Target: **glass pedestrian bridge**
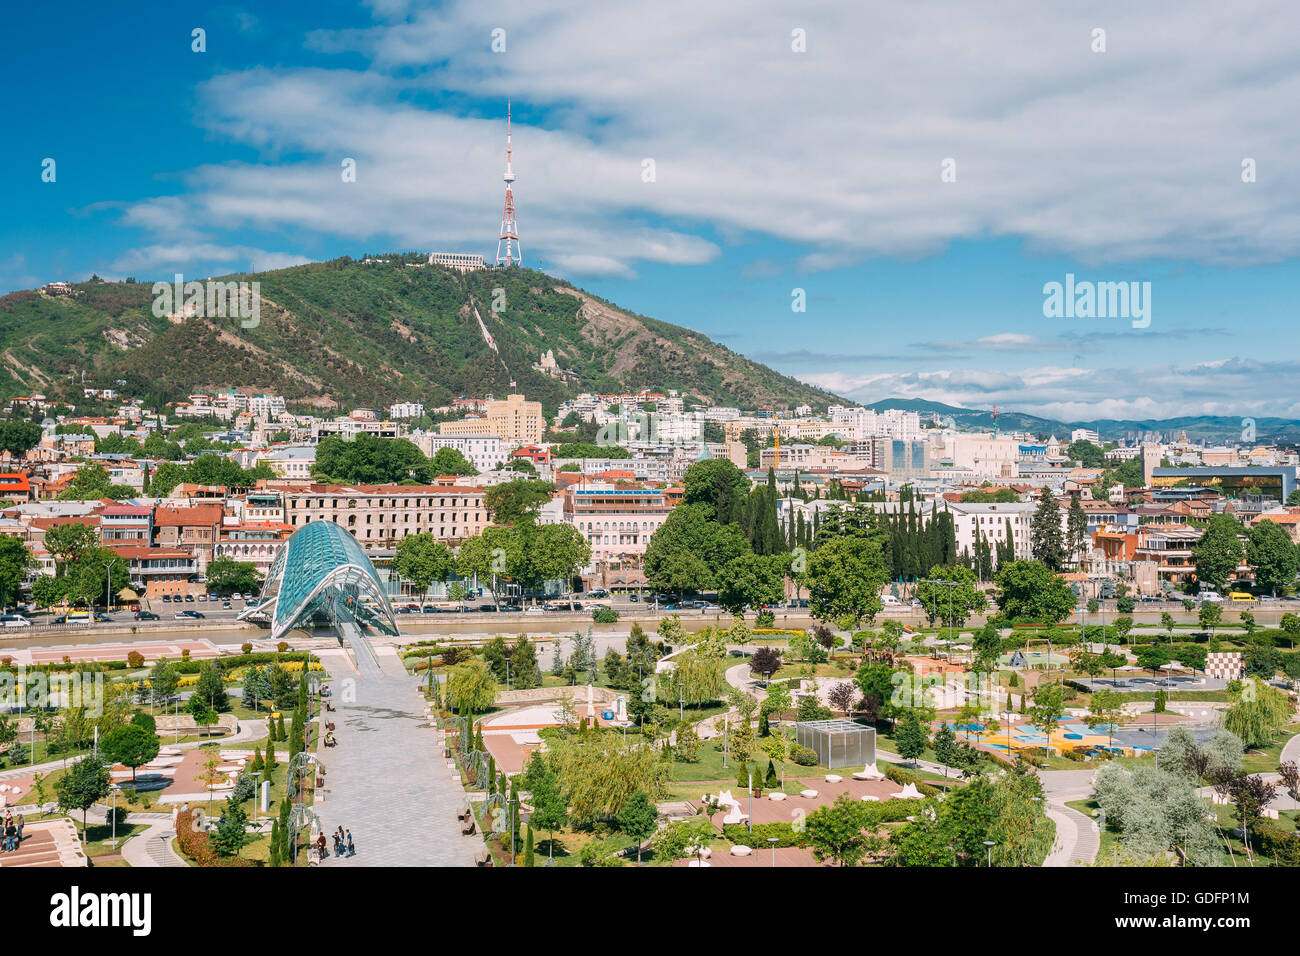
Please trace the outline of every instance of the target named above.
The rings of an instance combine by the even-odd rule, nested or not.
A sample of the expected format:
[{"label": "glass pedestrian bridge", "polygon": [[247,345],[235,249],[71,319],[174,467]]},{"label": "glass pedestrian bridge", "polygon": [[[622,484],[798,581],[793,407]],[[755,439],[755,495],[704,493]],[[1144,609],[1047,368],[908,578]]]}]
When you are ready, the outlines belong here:
[{"label": "glass pedestrian bridge", "polygon": [[333,626],[342,634],[361,634],[361,627],[372,627],[392,635],[399,634],[396,617],[373,565],[353,536],[336,523],[324,520],[309,523],[295,531],[277,551],[257,602],[239,614],[238,619],[260,618],[271,622],[271,640],[278,640],[296,628],[310,629],[319,625]]}]

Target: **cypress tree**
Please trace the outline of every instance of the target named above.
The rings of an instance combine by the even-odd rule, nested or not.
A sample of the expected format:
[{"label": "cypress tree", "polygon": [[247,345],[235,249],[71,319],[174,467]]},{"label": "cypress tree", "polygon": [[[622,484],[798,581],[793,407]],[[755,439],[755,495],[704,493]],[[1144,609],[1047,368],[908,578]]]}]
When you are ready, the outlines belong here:
[{"label": "cypress tree", "polygon": [[524,856],[524,861],[523,866],[530,867],[534,866],[534,833],[530,822],[527,827],[527,833]]}]

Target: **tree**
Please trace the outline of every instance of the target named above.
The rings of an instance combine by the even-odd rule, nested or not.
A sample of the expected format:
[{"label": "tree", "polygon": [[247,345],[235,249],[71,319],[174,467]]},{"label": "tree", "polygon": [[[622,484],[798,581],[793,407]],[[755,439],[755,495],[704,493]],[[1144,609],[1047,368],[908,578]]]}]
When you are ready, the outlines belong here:
[{"label": "tree", "polygon": [[198,678],[195,688],[195,696],[201,697],[209,707],[219,712],[228,710],[230,706],[222,671],[213,661],[205,661],[200,666]]},{"label": "tree", "polygon": [[164,659],[159,659],[152,668],[149,675],[150,695],[152,700],[156,703],[165,703],[174,695],[179,683],[179,676],[174,665]]},{"label": "tree", "polygon": [[1287,636],[1289,640],[1291,649],[1294,650],[1297,637],[1300,637],[1300,616],[1289,612],[1282,615],[1279,624],[1281,629]]},{"label": "tree", "polygon": [[1172,642],[1176,625],[1175,620],[1171,614],[1167,612],[1161,612],[1161,626],[1167,633],[1168,639]]},{"label": "tree", "polygon": [[697,462],[688,467],[683,477],[684,490],[682,504],[703,504],[712,509],[712,519],[722,524],[741,520],[750,486],[749,478],[727,458],[715,458]]},{"label": "tree", "polygon": [[783,557],[775,555],[757,555],[748,551],[740,554],[721,568],[716,577],[719,605],[734,614],[741,614],[748,608],[757,608],[767,604],[777,604],[784,596]]},{"label": "tree", "polygon": [[1039,497],[1039,503],[1032,518],[1030,530],[1031,550],[1034,559],[1040,562],[1052,571],[1060,571],[1065,562],[1066,549],[1064,544],[1059,505],[1049,489],[1044,486]]},{"label": "tree", "polygon": [[[931,567],[927,576],[930,580],[918,583],[914,591],[932,624],[937,618],[946,626],[961,627],[971,614],[984,609],[987,603],[983,593],[976,585],[976,574],[968,568],[960,565]],[[930,581],[951,581],[954,585],[941,585]]]},{"label": "tree", "polygon": [[43,430],[37,423],[11,419],[0,423],[0,450],[6,451],[15,458],[20,457],[39,444],[43,435]]},{"label": "tree", "polygon": [[547,580],[562,580],[567,585],[578,570],[590,561],[591,547],[586,537],[573,525],[566,523],[554,523],[540,526],[528,536],[527,547],[529,572],[527,578],[531,583],[538,584]]},{"label": "tree", "polygon": [[548,831],[548,857],[553,855],[554,831],[563,828],[567,822],[566,806],[557,779],[546,758],[540,753],[534,752],[530,757],[523,779],[523,787],[529,792],[533,809],[529,823]]},{"label": "tree", "polygon": [[94,526],[75,522],[68,522],[53,525],[46,532],[44,539],[45,548],[55,559],[57,575],[62,576],[69,564],[79,561],[82,556],[99,547],[100,541],[98,532]]},{"label": "tree", "polygon": [[641,844],[657,830],[658,812],[654,804],[642,790],[637,790],[626,802],[618,817],[619,828],[637,842],[637,864],[641,863]]},{"label": "tree", "polygon": [[55,785],[55,791],[61,810],[80,810],[83,815],[82,837],[84,842],[87,810],[94,804],[108,795],[111,779],[109,768],[103,759],[94,754],[88,754],[75,762]]},{"label": "tree", "polygon": [[1212,516],[1201,538],[1192,548],[1196,569],[1197,582],[1203,586],[1210,586],[1222,592],[1243,560],[1245,552],[1239,537],[1240,525],[1231,514],[1217,514]]},{"label": "tree", "polygon": [[444,447],[437,450],[432,458],[429,470],[433,476],[465,476],[477,474],[477,470],[458,449]]},{"label": "tree", "polygon": [[240,562],[226,556],[218,556],[208,563],[206,574],[206,589],[210,592],[223,594],[240,593],[255,593],[261,590],[262,576],[252,562]]},{"label": "tree", "polygon": [[841,794],[833,804],[822,806],[805,818],[805,833],[814,856],[820,863],[830,859],[840,866],[856,866],[871,848],[874,841],[863,832],[869,823],[869,812],[865,803],[851,799],[850,794]]},{"label": "tree", "polygon": [[1082,507],[1080,495],[1072,495],[1067,515],[1066,532],[1066,541],[1070,559],[1077,566],[1081,564],[1083,556],[1086,552],[1087,540],[1087,516]]},{"label": "tree", "polygon": [[132,723],[115,728],[104,737],[101,748],[106,758],[130,768],[132,772],[132,788],[135,789],[135,773],[137,769],[157,757],[160,747],[159,739],[156,734],[142,726]]},{"label": "tree", "polygon": [[514,525],[533,522],[541,506],[547,502],[555,489],[551,483],[527,478],[519,478],[487,488],[484,495],[484,506],[491,516],[494,523],[501,525]]},{"label": "tree", "polygon": [[1289,534],[1282,526],[1268,519],[1261,519],[1251,529],[1248,536],[1245,555],[1247,562],[1255,572],[1256,586],[1276,596],[1279,590],[1290,586],[1295,582],[1297,570],[1300,565],[1300,553],[1292,542]]},{"label": "tree", "polygon": [[924,753],[929,741],[924,727],[914,710],[906,710],[901,714],[895,733],[895,739],[899,754],[903,758],[915,763]]},{"label": "tree", "polygon": [[455,560],[449,547],[432,533],[426,532],[406,536],[398,541],[392,564],[393,569],[403,578],[413,584],[422,593],[427,592],[432,583],[444,581],[452,572],[455,566]]},{"label": "tree", "polygon": [[62,500],[91,500],[105,498],[119,499],[132,497],[137,491],[127,486],[112,484],[107,469],[96,463],[82,465],[58,496]]},{"label": "tree", "polygon": [[29,571],[38,565],[29,548],[18,537],[6,534],[0,538],[0,606],[9,606],[17,602]]},{"label": "tree", "polygon": [[846,719],[854,707],[860,694],[858,687],[851,681],[844,680],[833,685],[827,695],[828,702],[841,712]]},{"label": "tree", "polygon": [[210,707],[202,696],[196,693],[190,699],[186,709],[193,718],[197,727],[202,733],[209,727],[215,724],[219,718],[217,712]]},{"label": "tree", "polygon": [[807,576],[810,610],[819,620],[847,620],[856,628],[864,618],[873,619],[883,607],[879,593],[888,580],[879,544],[874,541],[859,538],[837,537],[818,547],[809,557]]},{"label": "tree", "polygon": [[490,709],[495,700],[498,689],[498,685],[486,661],[479,659],[472,659],[454,667],[446,683],[454,706],[458,711],[464,707],[471,713],[481,713]]},{"label": "tree", "polygon": [[1206,601],[1201,603],[1198,613],[1198,620],[1201,627],[1211,632],[1222,621],[1222,609],[1220,605],[1216,603]]},{"label": "tree", "polygon": [[1068,617],[1075,607],[1075,597],[1064,580],[1039,561],[1018,560],[999,567],[994,579],[999,589],[995,596],[1000,610],[1008,619],[1057,623]]},{"label": "tree", "polygon": [[752,673],[756,673],[762,676],[764,680],[770,680],[771,676],[782,666],[782,654],[770,646],[762,645],[755,649],[748,662]]},{"label": "tree", "polygon": [[716,576],[725,565],[751,549],[739,526],[734,524],[721,525],[712,519],[712,506],[701,503],[678,505],[651,537],[644,559],[645,575],[653,588],[675,592],[707,590],[716,587]]},{"label": "tree", "polygon": [[388,438],[362,433],[349,438],[338,436],[323,436],[317,445],[315,461],[310,472],[318,481],[353,484],[393,484],[408,480],[427,481],[434,477],[429,460],[414,443],[405,438]]},{"label": "tree", "polygon": [[64,575],[68,590],[67,595],[70,600],[91,605],[101,600],[107,602],[128,585],[127,562],[110,549],[97,547],[87,550],[75,559],[73,564],[66,569]]},{"label": "tree", "polygon": [[220,855],[238,857],[242,848],[252,842],[252,836],[248,833],[249,820],[241,802],[233,794],[228,797],[216,827],[210,835],[210,841],[213,848]]}]

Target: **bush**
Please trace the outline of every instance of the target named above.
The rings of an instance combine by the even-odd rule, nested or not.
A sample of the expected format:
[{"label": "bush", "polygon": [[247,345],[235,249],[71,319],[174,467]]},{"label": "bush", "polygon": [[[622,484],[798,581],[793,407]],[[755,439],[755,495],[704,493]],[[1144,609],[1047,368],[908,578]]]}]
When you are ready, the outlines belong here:
[{"label": "bush", "polygon": [[783,848],[788,847],[801,847],[807,845],[807,836],[805,831],[795,831],[791,823],[778,822],[754,825],[752,833],[745,824],[731,824],[723,826],[723,836],[732,843],[756,847],[767,847],[769,838],[776,838],[775,846]]},{"label": "bush", "polygon": [[[887,779],[900,785],[915,784],[922,795],[931,796],[937,794],[939,789],[922,781],[919,777],[896,764],[884,763],[882,770]],[[878,762],[878,767],[882,766]],[[896,802],[891,800],[890,803]]]},{"label": "bush", "polygon": [[593,623],[616,623],[619,619],[620,615],[617,610],[609,608],[598,608],[593,611],[592,617]]},{"label": "bush", "polygon": [[247,655],[251,653],[253,646],[251,643],[246,642],[241,645],[241,650],[243,654]]},{"label": "bush", "polygon": [[1284,831],[1276,824],[1266,820],[1259,820],[1251,829],[1251,838],[1256,851],[1263,856],[1274,858],[1281,864],[1291,866],[1300,866],[1300,834]]},{"label": "bush", "polygon": [[790,759],[795,763],[801,766],[815,766],[818,762],[818,757],[815,751],[810,748],[797,744],[793,744],[790,749]]},{"label": "bush", "polygon": [[142,654],[138,651],[132,650],[127,654],[127,663],[130,668],[139,668],[144,666],[145,660]]},{"label": "bush", "polygon": [[774,613],[771,610],[765,609],[758,613],[756,620],[756,626],[761,627],[770,627],[774,625],[775,619]]}]

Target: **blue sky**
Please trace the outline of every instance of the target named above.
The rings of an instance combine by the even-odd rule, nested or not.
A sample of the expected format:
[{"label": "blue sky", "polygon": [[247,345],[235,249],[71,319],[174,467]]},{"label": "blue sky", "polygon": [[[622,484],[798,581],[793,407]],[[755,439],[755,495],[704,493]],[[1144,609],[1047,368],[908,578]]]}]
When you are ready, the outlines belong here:
[{"label": "blue sky", "polygon": [[[0,293],[65,278],[199,276],[399,248],[493,253],[501,205],[505,100],[514,102],[518,214],[525,260],[636,311],[699,329],[750,357],[863,402],[899,395],[1072,418],[1300,414],[1294,324],[1300,240],[1298,12],[1288,3],[1091,5],[1087,12],[1055,11],[1026,0],[979,11],[955,0],[876,11],[846,11],[843,4],[657,3],[654,16],[613,5],[540,0],[532,4],[374,2],[301,5],[61,5],[58,29],[36,4],[5,13],[12,45],[0,67],[6,91],[8,148],[1,150]],[[1042,286],[1070,274],[1097,282],[1151,282],[1151,325],[1136,330],[1126,318],[1045,319]],[[342,159],[356,159],[357,182],[341,182]],[[206,53],[190,50],[193,28],[206,30]],[[41,182],[43,158],[56,160],[56,182]],[[956,182],[940,177],[944,159],[955,159]],[[806,312],[791,311],[794,289],[806,295]],[[492,50],[495,28],[505,29],[505,51]],[[1242,182],[1245,160],[1254,161],[1256,182]]]}]

